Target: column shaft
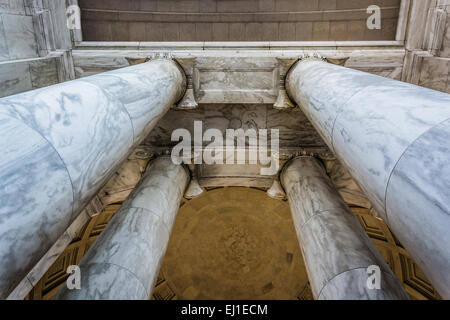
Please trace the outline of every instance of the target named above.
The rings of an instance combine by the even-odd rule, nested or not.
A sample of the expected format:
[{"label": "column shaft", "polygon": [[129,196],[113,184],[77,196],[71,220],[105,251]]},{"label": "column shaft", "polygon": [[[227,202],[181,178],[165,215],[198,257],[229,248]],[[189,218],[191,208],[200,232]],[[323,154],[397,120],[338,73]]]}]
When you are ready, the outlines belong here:
[{"label": "column shaft", "polygon": [[298,104],[328,145],[364,191],[400,241],[423,270],[439,293],[446,298],[450,298],[450,201],[450,95],[405,83],[318,61],[306,59],[293,67],[287,77],[287,89],[290,95]]},{"label": "column shaft", "polygon": [[[336,190],[317,159],[310,157],[298,157],[287,163],[282,172],[281,179],[287,194],[300,244],[303,254],[314,297],[323,300],[336,300],[385,299],[408,299],[408,296],[354,215]],[[379,266],[381,273],[381,289],[370,289],[367,284],[369,276],[367,272],[368,266]]]},{"label": "column shaft", "polygon": [[174,165],[169,157],[162,157],[152,162],[140,182],[127,199],[80,263],[81,275],[81,290],[68,290],[65,285],[58,294],[56,299],[102,300],[144,300],[149,299],[156,280],[183,194],[189,181],[189,174],[187,169],[180,165]]},{"label": "column shaft", "polygon": [[129,154],[148,134],[158,121],[182,95],[185,88],[184,74],[172,60],[159,59],[147,63],[56,85],[0,99],[0,149],[2,153],[0,160],[0,299],[6,298],[18,283],[49,249]]}]

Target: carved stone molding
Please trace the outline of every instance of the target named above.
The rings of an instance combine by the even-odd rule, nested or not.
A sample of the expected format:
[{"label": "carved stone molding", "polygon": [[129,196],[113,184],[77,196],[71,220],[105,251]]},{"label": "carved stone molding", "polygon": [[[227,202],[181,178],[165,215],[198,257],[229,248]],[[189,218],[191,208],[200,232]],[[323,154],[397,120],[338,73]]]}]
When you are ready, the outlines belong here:
[{"label": "carved stone molding", "polygon": [[179,101],[175,107],[175,109],[182,110],[192,110],[197,108],[198,104],[195,97],[193,82],[194,67],[196,62],[196,58],[179,58],[175,60],[180,64],[184,71],[186,76],[187,84],[187,88],[183,98]]},{"label": "carved stone molding", "polygon": [[429,52],[434,56],[438,55],[443,47],[443,43],[445,38],[448,14],[445,7],[435,7],[437,8],[430,9],[428,13],[428,17],[425,31],[423,48]]},{"label": "carved stone molding", "polygon": [[279,87],[278,96],[276,101],[273,107],[278,110],[282,110],[296,107],[295,105],[289,97],[286,90],[285,84],[286,76],[289,70],[292,66],[298,59],[287,58],[283,58],[279,57],[277,59],[279,67]]},{"label": "carved stone molding", "polygon": [[350,57],[345,57],[343,58],[326,58],[326,61],[329,63],[341,66],[345,66],[345,64],[349,58]]},{"label": "carved stone molding", "polygon": [[160,59],[173,59],[173,56],[171,52],[156,52],[151,55],[151,60]]},{"label": "carved stone molding", "polygon": [[144,57],[125,57],[130,66],[136,65],[148,62],[148,61],[158,59],[173,59],[172,54],[169,52],[156,52]]},{"label": "carved stone molding", "polygon": [[309,60],[314,60],[327,62],[327,59],[317,52],[314,52],[310,53],[306,53],[300,56],[299,59],[300,61]]},{"label": "carved stone molding", "polygon": [[204,191],[199,184],[197,177],[193,176],[191,179],[187,189],[184,195],[185,198],[188,199],[192,199],[197,197],[201,195]]},{"label": "carved stone molding", "polygon": [[197,168],[197,166],[192,164],[188,166],[191,173],[191,179],[189,184],[185,192],[184,197],[189,200],[198,197],[204,193],[204,190],[200,185],[198,181]]},{"label": "carved stone molding", "polygon": [[103,203],[101,201],[98,195],[91,200],[91,201],[84,209],[88,216],[92,218],[100,214],[104,209]]},{"label": "carved stone molding", "polygon": [[[192,76],[193,92],[189,90],[187,94],[193,93],[196,103],[200,105],[194,110],[200,113],[204,105],[230,104],[261,105],[266,104],[276,111],[273,107],[278,97],[284,98],[285,96],[279,94],[280,80],[280,64],[276,57],[287,59],[297,59],[306,53],[314,51],[296,50],[286,50],[282,56],[279,52],[253,50],[238,54],[227,50],[219,50],[214,52],[192,51],[188,50],[180,51],[173,49],[172,53],[176,61],[183,66],[186,76]],[[322,50],[318,51],[322,55],[331,58],[349,57],[344,66],[391,78],[395,78],[401,72],[405,56],[404,51],[397,49],[362,49],[361,50],[345,49]],[[94,50],[99,47],[94,46],[91,50],[78,49],[74,51],[74,62],[77,77],[83,77],[131,65],[125,57],[139,58],[148,57],[154,52],[149,49],[124,50],[120,49]],[[196,59],[192,71],[184,66],[183,59]],[[282,112],[287,113],[298,108],[287,108]],[[186,109],[190,111],[194,109]]]},{"label": "carved stone molding", "polygon": [[286,199],[286,195],[280,182],[277,177],[277,179],[274,179],[273,183],[271,187],[267,192],[267,195],[273,199],[282,200]]},{"label": "carved stone molding", "polygon": [[146,62],[150,61],[150,58],[147,57],[143,58],[139,58],[125,57],[125,58],[128,62],[130,66],[141,64]]}]

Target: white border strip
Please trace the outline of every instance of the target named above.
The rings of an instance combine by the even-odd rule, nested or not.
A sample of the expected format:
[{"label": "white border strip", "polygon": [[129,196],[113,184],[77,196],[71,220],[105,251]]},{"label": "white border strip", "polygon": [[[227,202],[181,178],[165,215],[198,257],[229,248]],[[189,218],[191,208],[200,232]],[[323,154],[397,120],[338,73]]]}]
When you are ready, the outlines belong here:
[{"label": "white border strip", "polygon": [[143,50],[150,50],[154,49],[161,50],[228,50],[232,49],[249,50],[279,50],[318,49],[358,48],[404,48],[404,40],[400,41],[326,41],[300,42],[296,41],[288,42],[200,42],[77,42],[74,49],[102,50],[120,49]]}]

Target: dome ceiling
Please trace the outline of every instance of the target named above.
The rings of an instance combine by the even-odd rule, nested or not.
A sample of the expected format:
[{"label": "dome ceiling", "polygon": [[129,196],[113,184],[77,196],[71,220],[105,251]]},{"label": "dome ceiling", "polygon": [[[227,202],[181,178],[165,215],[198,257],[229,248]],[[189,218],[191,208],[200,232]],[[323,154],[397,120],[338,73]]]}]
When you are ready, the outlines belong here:
[{"label": "dome ceiling", "polygon": [[305,267],[297,239],[288,203],[271,199],[264,193],[258,190],[247,188],[226,188],[211,191],[197,199],[188,202],[180,209],[163,263],[162,274],[179,299],[191,300],[200,299],[281,299],[286,300],[295,299],[309,286]]}]

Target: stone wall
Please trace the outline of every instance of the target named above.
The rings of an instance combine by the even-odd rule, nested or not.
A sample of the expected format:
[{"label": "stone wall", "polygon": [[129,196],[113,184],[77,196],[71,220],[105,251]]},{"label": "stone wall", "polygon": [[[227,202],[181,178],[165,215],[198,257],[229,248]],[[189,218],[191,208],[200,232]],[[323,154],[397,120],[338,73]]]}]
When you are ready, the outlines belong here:
[{"label": "stone wall", "polygon": [[33,17],[24,5],[23,0],[0,0],[0,61],[12,60],[37,57],[39,56],[38,51],[38,47],[34,32],[33,21]]},{"label": "stone wall", "polygon": [[[400,0],[226,0],[131,0],[127,1],[115,0],[79,0],[82,13],[84,40],[89,41],[298,41],[395,40],[396,29],[399,10]],[[368,15],[366,11],[370,5],[379,5],[382,9],[382,30],[369,30],[366,25]]]},{"label": "stone wall", "polygon": [[411,6],[409,28],[407,37],[406,46],[407,52],[402,80],[432,89],[445,92],[450,93],[450,0],[411,0]]},{"label": "stone wall", "polygon": [[74,78],[70,50],[72,46],[72,41],[70,33],[66,26],[66,20],[65,16],[66,0],[0,0],[0,97],[6,96],[54,84]]}]

